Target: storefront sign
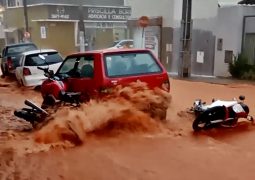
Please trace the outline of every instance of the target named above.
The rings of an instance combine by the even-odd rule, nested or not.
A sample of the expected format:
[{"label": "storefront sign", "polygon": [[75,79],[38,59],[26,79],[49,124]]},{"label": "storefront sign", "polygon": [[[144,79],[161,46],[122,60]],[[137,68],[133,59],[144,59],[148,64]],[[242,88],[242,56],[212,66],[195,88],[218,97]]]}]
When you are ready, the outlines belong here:
[{"label": "storefront sign", "polygon": [[103,7],[84,7],[84,19],[88,20],[103,21],[126,21],[131,15],[131,8],[121,8]]},{"label": "storefront sign", "polygon": [[68,20],[77,20],[78,18],[78,9],[77,7],[67,6],[49,6],[49,19],[53,19]]},{"label": "storefront sign", "polygon": [[[127,7],[92,7],[84,6],[83,8],[82,6],[83,19],[85,20],[98,21],[127,21],[127,20],[131,15],[131,8]],[[78,6],[49,6],[49,19],[71,20],[79,20],[79,13],[80,11]]]}]

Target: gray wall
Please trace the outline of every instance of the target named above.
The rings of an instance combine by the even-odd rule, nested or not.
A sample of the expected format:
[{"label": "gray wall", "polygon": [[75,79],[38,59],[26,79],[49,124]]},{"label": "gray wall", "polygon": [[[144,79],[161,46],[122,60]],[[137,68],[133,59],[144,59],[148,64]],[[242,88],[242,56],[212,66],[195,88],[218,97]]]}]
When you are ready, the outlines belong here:
[{"label": "gray wall", "polygon": [[176,0],[159,0],[161,1],[153,0],[126,0],[126,6],[131,6],[132,8],[132,13],[131,18],[138,18],[142,16],[150,16],[148,17],[162,16],[163,18],[163,27],[172,27],[173,23],[174,9],[174,1]]},{"label": "gray wall", "polygon": [[[191,68],[191,73],[194,75],[200,75],[213,76],[214,74],[214,63],[215,57],[214,59],[215,49],[215,43],[216,39],[215,30],[216,16],[214,16],[216,14],[212,14],[213,16],[207,18],[193,19],[192,49]],[[197,52],[199,51],[204,53],[204,62],[202,63],[198,63],[197,60]]]},{"label": "gray wall", "polygon": [[[170,50],[173,48],[173,33],[174,29],[170,27],[163,27],[162,30],[162,39],[161,56],[164,58],[161,58],[161,61],[165,67],[166,67],[167,71],[171,72],[174,66],[175,67],[176,67],[176,63],[177,62],[173,61],[173,50]],[[167,46],[167,44],[171,46],[169,51],[166,46]]]},{"label": "gray wall", "polygon": [[[191,65],[191,71],[193,75],[200,75],[213,76],[214,70],[214,56],[215,50],[214,52],[215,42],[215,36],[211,31],[199,30],[193,30],[192,52]],[[202,63],[198,63],[197,60],[197,52],[199,51],[204,52],[204,62]]]},{"label": "gray wall", "polygon": [[[212,30],[207,30],[199,29],[195,27],[193,27],[192,35],[191,54],[191,74],[194,75],[200,75],[213,76],[214,74],[214,63],[215,43],[215,39],[216,39],[215,35]],[[181,46],[180,43],[181,43],[180,38],[181,29],[176,27],[173,31],[173,48],[172,59],[170,65],[170,72],[177,74],[178,72],[179,63]],[[204,52],[204,63],[198,63],[197,60],[197,52],[200,51]],[[198,25],[202,26],[202,22]]]},{"label": "gray wall", "polygon": [[[193,0],[192,7],[192,19],[193,23],[192,25],[193,29],[192,33],[191,56],[191,75],[201,75],[212,76],[214,72],[213,70],[214,68],[215,31],[215,26],[217,14],[218,5],[217,0]],[[175,5],[174,24],[175,25],[173,37],[173,49],[172,62],[170,70],[173,73],[177,74],[180,60],[181,40],[180,42],[181,27],[180,29],[181,22],[180,24],[181,18],[181,10],[182,4],[179,0]],[[197,63],[197,51],[204,51],[204,63]],[[176,8],[178,4],[179,8]]]}]

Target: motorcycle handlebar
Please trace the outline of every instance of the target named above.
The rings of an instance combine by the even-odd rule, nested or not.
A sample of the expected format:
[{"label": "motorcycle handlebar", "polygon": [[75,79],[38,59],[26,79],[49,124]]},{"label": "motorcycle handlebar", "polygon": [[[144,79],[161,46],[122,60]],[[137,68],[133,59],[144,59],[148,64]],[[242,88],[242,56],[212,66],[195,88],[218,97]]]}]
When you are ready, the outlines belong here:
[{"label": "motorcycle handlebar", "polygon": [[37,69],[45,71],[48,71],[48,68],[43,68],[38,66]]},{"label": "motorcycle handlebar", "polygon": [[25,102],[25,106],[26,105],[33,108],[34,109],[38,110],[39,112],[47,115],[49,114],[44,110],[31,101],[27,100],[25,100],[24,104]]}]

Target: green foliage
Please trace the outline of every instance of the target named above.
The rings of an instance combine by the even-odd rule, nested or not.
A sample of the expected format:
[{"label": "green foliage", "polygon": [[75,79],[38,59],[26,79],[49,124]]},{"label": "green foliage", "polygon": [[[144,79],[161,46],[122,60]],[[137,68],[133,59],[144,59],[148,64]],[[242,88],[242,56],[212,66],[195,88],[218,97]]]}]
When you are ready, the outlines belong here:
[{"label": "green foliage", "polygon": [[247,71],[249,72],[244,72],[244,73],[241,78],[241,79],[250,80],[255,80],[255,71],[251,69],[252,70]]},{"label": "green foliage", "polygon": [[240,79],[246,79],[255,80],[255,66],[249,65],[248,62],[248,58],[242,54],[239,54],[237,58],[234,59],[234,62],[230,63],[229,66],[229,71],[232,76],[232,77]]}]

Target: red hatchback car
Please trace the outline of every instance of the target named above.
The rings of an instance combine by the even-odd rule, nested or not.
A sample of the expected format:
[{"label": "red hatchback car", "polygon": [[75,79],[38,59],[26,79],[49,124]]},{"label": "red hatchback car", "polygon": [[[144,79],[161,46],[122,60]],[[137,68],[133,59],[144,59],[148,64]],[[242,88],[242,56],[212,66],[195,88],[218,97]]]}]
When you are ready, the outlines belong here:
[{"label": "red hatchback car", "polygon": [[167,72],[158,59],[153,54],[150,50],[142,49],[105,49],[107,50],[88,51],[88,52],[72,54],[66,57],[62,64],[54,75],[54,78],[50,78],[43,82],[41,89],[42,95],[45,101],[44,102],[53,97],[57,99],[61,100],[60,96],[62,92],[80,92],[81,96],[80,97],[82,101],[87,99],[97,97],[102,93],[107,93],[113,86],[121,85],[125,86],[132,82],[138,81],[146,82],[150,88],[159,87],[166,91],[170,92],[170,84]]}]

